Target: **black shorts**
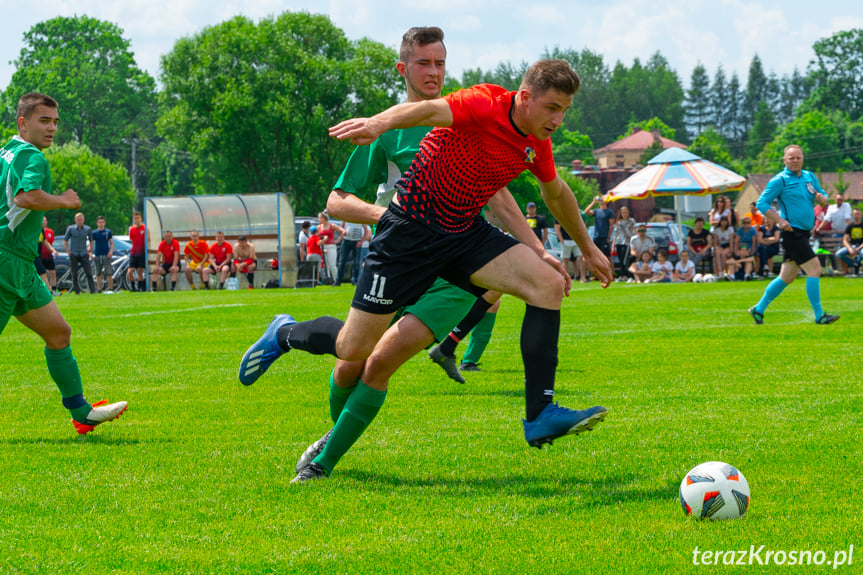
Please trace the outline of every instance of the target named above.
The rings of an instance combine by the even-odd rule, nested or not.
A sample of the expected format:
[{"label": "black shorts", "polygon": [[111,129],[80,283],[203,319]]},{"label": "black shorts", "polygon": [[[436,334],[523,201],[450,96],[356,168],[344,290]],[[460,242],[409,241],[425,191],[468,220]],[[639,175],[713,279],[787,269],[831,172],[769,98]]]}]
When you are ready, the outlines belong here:
[{"label": "black shorts", "polygon": [[379,221],[358,281],[352,304],[354,308],[374,314],[388,314],[413,303],[440,277],[478,296],[488,290],[470,283],[470,276],[489,262],[518,243],[515,239],[506,235],[483,219],[478,217],[475,224],[465,232],[445,234],[437,232],[407,217],[401,208],[392,204]]},{"label": "black shorts", "polygon": [[40,258],[43,266],[45,270],[54,270],[56,269],[55,264],[53,257],[49,257],[51,258]]},{"label": "black shorts", "polygon": [[35,257],[35,267],[37,272],[40,276],[46,274],[47,272],[42,260],[41,257],[37,257],[36,259]]},{"label": "black shorts", "polygon": [[784,252],[783,262],[788,261],[792,261],[799,266],[804,264],[812,259],[816,256],[810,244],[810,230],[802,230],[794,228],[790,231],[782,231],[780,237]]},{"label": "black shorts", "polygon": [[170,273],[170,269],[173,265],[174,264],[166,263],[161,263],[160,266],[161,268],[164,272],[166,274]]},{"label": "black shorts", "polygon": [[147,263],[145,254],[129,254],[129,268],[146,268]]}]

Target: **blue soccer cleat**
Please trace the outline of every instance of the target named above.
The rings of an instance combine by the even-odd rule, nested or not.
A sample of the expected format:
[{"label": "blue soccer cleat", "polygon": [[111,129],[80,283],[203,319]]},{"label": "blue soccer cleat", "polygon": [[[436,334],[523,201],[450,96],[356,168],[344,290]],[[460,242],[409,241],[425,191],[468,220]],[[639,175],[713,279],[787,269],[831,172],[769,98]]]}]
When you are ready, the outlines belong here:
[{"label": "blue soccer cleat", "polygon": [[553,439],[569,434],[578,434],[585,431],[589,431],[604,419],[607,413],[606,407],[596,406],[583,410],[573,410],[560,406],[556,403],[549,403],[534,421],[530,422],[523,420],[525,432],[525,438],[530,445],[541,449],[544,443],[552,444]]},{"label": "blue soccer cleat", "polygon": [[297,323],[292,316],[284,314],[276,315],[263,334],[245,353],[241,361],[239,372],[239,379],[242,384],[248,386],[253,384],[260,376],[264,374],[274,361],[286,352],[278,343],[278,332],[281,327]]}]

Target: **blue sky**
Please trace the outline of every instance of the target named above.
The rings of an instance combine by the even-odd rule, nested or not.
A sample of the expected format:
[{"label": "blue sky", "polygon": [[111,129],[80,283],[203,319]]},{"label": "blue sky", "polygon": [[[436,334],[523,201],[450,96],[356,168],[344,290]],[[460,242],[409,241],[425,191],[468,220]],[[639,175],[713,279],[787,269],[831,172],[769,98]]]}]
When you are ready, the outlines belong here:
[{"label": "blue sky", "polygon": [[448,50],[448,72],[457,78],[465,68],[493,69],[499,62],[531,62],[554,45],[580,50],[586,47],[603,55],[610,68],[618,60],[630,65],[635,57],[644,61],[659,49],[687,85],[692,69],[699,61],[706,66],[711,79],[720,63],[728,75],[736,71],[745,83],[749,62],[757,52],[767,72],[790,74],[796,65],[802,72],[813,57],[812,44],[818,39],[849,28],[863,28],[863,9],[858,1],[823,0],[819,2],[716,0],[610,0],[605,2],[589,1],[433,0],[429,2],[394,0],[124,0],[116,3],[103,0],[0,0],[0,11],[4,16],[0,45],[0,90],[8,84],[15,69],[11,63],[21,51],[23,34],[35,23],[58,16],[85,15],[117,23],[131,43],[138,65],[158,79],[159,56],[172,49],[175,41],[240,13],[255,20],[287,10],[324,13],[353,40],[366,36],[396,48],[405,29],[415,25],[440,25],[445,31]]}]

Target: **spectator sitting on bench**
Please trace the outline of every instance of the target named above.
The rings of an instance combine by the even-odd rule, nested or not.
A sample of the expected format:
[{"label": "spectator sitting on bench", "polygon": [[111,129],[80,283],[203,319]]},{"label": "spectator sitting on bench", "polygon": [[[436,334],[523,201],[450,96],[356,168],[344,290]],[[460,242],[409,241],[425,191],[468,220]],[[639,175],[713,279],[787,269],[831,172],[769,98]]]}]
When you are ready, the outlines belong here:
[{"label": "spectator sitting on bench", "polygon": [[213,244],[209,246],[211,269],[213,273],[220,276],[218,289],[224,289],[226,280],[232,269],[232,261],[233,249],[230,243],[226,242],[224,232],[216,231],[216,240]]},{"label": "spectator sitting on bench", "polygon": [[773,259],[779,252],[780,229],[775,221],[768,221],[758,227],[756,255],[756,264],[757,274],[766,277],[773,277]]},{"label": "spectator sitting on bench", "polygon": [[198,231],[194,230],[190,232],[190,240],[184,247],[183,253],[184,261],[184,273],[190,288],[194,290],[196,289],[192,274],[194,272],[200,274],[202,287],[204,289],[209,289],[209,275],[213,269],[209,264],[209,247],[206,241],[200,238]]},{"label": "spectator sitting on bench", "polygon": [[687,250],[692,257],[692,261],[693,265],[697,265],[705,258],[709,259],[713,245],[713,237],[708,230],[704,227],[705,221],[703,217],[697,217],[694,222],[694,228],[687,233]]},{"label": "spectator sitting on bench", "polygon": [[254,285],[254,271],[256,267],[256,257],[255,248],[253,244],[249,242],[246,236],[239,236],[238,241],[233,250],[234,256],[233,266],[231,270],[233,275],[238,272],[246,275],[249,284],[248,289],[253,289]]},{"label": "spectator sitting on bench", "polygon": [[752,277],[752,272],[755,260],[747,244],[741,244],[735,252],[726,260],[726,279],[733,281],[738,281],[742,280],[749,281]]},{"label": "spectator sitting on bench", "polygon": [[179,263],[180,247],[178,241],[174,239],[171,231],[165,231],[163,235],[163,239],[159,244],[154,267],[151,274],[153,291],[156,291],[158,281],[168,273],[171,275],[171,291],[175,290],[179,268]]},{"label": "spectator sitting on bench", "polygon": [[859,274],[859,269],[863,255],[863,213],[860,208],[853,209],[853,223],[846,227],[845,233],[843,237],[843,247],[838,250],[836,254],[842,265],[844,274],[849,275],[849,266],[854,266],[854,275]]}]

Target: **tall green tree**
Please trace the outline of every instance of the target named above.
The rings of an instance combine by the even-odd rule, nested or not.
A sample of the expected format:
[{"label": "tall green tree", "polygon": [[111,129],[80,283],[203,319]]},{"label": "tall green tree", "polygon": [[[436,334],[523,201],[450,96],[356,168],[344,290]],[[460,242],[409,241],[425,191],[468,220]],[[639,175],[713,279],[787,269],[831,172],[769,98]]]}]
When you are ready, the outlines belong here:
[{"label": "tall green tree", "polygon": [[748,134],[745,150],[746,157],[754,160],[765,146],[774,138],[777,128],[777,123],[767,103],[768,102],[761,101],[755,114],[754,123]]},{"label": "tall green tree", "polygon": [[798,144],[804,152],[805,160],[805,168],[811,171],[833,171],[846,165],[840,150],[840,135],[833,118],[823,111],[815,110],[801,115],[784,127],[774,139],[764,147],[753,169],[767,171],[773,171],[780,162],[786,145]]},{"label": "tall green tree", "polygon": [[743,117],[744,97],[741,91],[741,86],[738,75],[735,71],[731,77],[728,84],[726,104],[727,104],[727,114],[723,120],[722,129],[723,133],[734,142],[740,142],[745,132]]},{"label": "tall green tree", "polygon": [[685,108],[688,131],[694,137],[701,133],[711,122],[711,114],[710,81],[705,67],[699,62],[693,70],[690,81],[690,85],[686,92]]},{"label": "tall green tree", "polygon": [[761,102],[768,102],[768,78],[764,71],[760,57],[756,53],[752,59],[749,68],[745,95],[743,103],[743,119],[746,132],[751,128],[755,121],[755,116]]},{"label": "tall green tree", "polygon": [[[626,131],[626,135],[633,133],[634,128],[640,128],[646,132],[658,131],[660,135],[666,138],[674,140],[677,138],[677,130],[676,130],[668,125],[661,119],[657,117],[638,122],[630,122],[627,126]],[[626,136],[620,136],[621,139]]]},{"label": "tall green tree", "polygon": [[585,164],[594,164],[593,154],[594,146],[589,136],[576,131],[571,131],[564,128],[560,128],[552,134],[553,153],[555,160],[558,165],[570,166],[573,160],[580,160]]},{"label": "tall green tree", "polygon": [[722,134],[727,134],[728,114],[729,107],[728,102],[728,82],[721,63],[717,68],[714,78],[709,90],[710,114],[709,113],[710,124]]},{"label": "tall green tree", "polygon": [[824,108],[845,111],[853,121],[863,116],[863,45],[863,28],[839,32],[827,38],[819,40],[814,44],[815,59],[809,63],[809,74],[814,86],[809,103],[809,109]]},{"label": "tall green tree", "polygon": [[287,12],[256,23],[239,16],[179,41],[162,60],[162,73],[164,110],[158,122],[159,130],[171,146],[190,153],[196,165],[195,188],[197,193],[280,192],[290,195],[297,211],[312,212],[323,208],[336,176],[353,147],[328,137],[328,128],[344,118],[374,114],[396,103],[404,88],[395,67],[396,51],[366,39],[351,43],[327,16]]},{"label": "tall green tree", "polygon": [[112,23],[83,16],[59,17],[36,24],[24,36],[24,46],[15,62],[16,70],[3,96],[4,120],[14,122],[14,113],[18,98],[25,92],[37,91],[49,94],[58,101],[63,129],[58,133],[56,144],[73,141],[82,143],[109,159],[129,162],[129,148],[122,143],[124,138],[147,137],[153,134],[156,115],[155,81],[138,67],[128,41],[119,27]]},{"label": "tall green tree", "polygon": [[[81,200],[81,209],[90,224],[94,226],[98,215],[103,215],[106,219],[107,226],[122,235],[131,221],[131,214],[137,200],[137,195],[131,184],[131,180],[127,171],[121,164],[113,163],[96,154],[85,145],[75,142],[70,142],[60,146],[52,146],[46,150],[45,154],[51,168],[53,192],[58,193],[70,188],[77,192]],[[51,227],[55,230],[63,230],[72,223],[73,212],[69,210],[55,210],[45,213]]]},{"label": "tall green tree", "polygon": [[730,169],[734,171],[739,171],[741,167],[731,156],[729,151],[728,142],[717,129],[712,126],[709,126],[699,134],[688,148],[688,151],[703,158]]}]

